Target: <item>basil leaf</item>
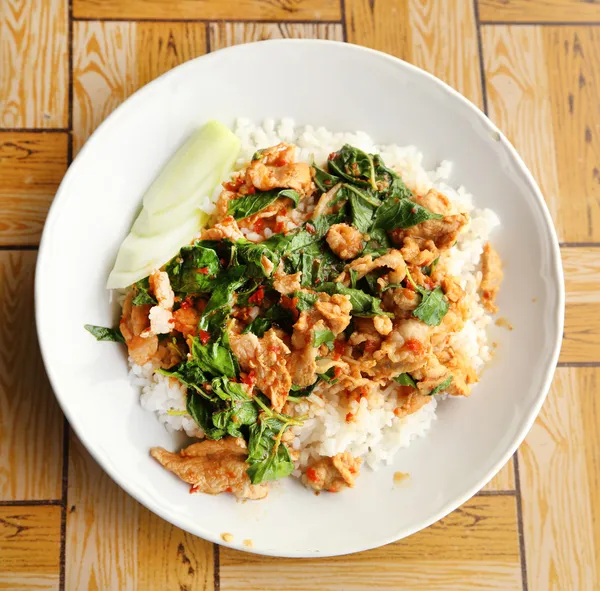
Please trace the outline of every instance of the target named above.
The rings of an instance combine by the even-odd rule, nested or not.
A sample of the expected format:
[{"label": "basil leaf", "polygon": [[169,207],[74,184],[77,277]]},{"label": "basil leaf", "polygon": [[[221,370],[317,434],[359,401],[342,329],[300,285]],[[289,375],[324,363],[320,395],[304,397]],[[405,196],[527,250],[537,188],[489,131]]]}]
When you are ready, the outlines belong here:
[{"label": "basil leaf", "polygon": [[356,286],[358,276],[358,272],[354,269],[349,269],[351,288],[355,290]]},{"label": "basil leaf", "polygon": [[214,287],[210,298],[204,311],[204,317],[224,307],[230,307],[233,303],[233,295],[235,291],[245,284],[248,279],[246,272],[246,268],[243,264],[239,266],[230,268],[225,272],[220,274],[219,279]]},{"label": "basil leaf", "polygon": [[343,189],[347,191],[351,209],[352,224],[362,233],[368,233],[373,225],[373,220],[378,203],[374,205],[370,200],[365,197],[366,194],[356,188],[346,184]]},{"label": "basil leaf", "polygon": [[403,386],[410,386],[416,389],[417,387],[415,380],[407,373],[403,373],[398,376],[394,378],[393,377],[394,381]]},{"label": "basil leaf", "polygon": [[94,325],[87,324],[83,327],[95,337],[97,341],[108,341],[124,343],[125,340],[119,328],[114,329],[112,328],[103,327]]},{"label": "basil leaf", "polygon": [[279,198],[287,198],[291,199],[297,208],[300,199],[300,195],[297,191],[290,189],[276,189],[268,191],[258,191],[253,194],[244,196],[229,201],[228,206],[228,215],[232,216],[237,220],[241,220],[257,213],[269,206]]},{"label": "basil leaf", "polygon": [[317,295],[301,291],[293,293],[293,297],[297,298],[297,302],[296,307],[299,312],[306,311],[312,308],[318,299]]},{"label": "basil leaf", "polygon": [[215,428],[213,421],[213,406],[210,401],[200,395],[196,392],[188,390],[186,402],[186,410],[199,427],[203,429],[207,438],[215,440],[220,439],[226,435],[225,429],[219,428]]},{"label": "basil leaf", "polygon": [[376,190],[377,188],[375,177],[375,172],[373,160],[371,156],[359,149],[346,144],[328,160],[328,165],[330,172],[351,182],[358,185],[369,186]]},{"label": "basil leaf", "polygon": [[447,389],[450,385],[452,383],[453,377],[451,374],[449,377],[436,387],[428,394],[431,396],[437,394]]},{"label": "basil leaf", "polygon": [[262,338],[266,332],[272,327],[272,323],[269,319],[262,317],[257,317],[244,329],[242,334],[251,333],[256,335],[257,337]]},{"label": "basil leaf", "polygon": [[166,268],[174,292],[183,294],[211,292],[218,284],[218,276],[221,271],[219,256],[215,250],[208,248],[199,243],[181,248],[178,256],[169,263]]},{"label": "basil leaf", "polygon": [[315,330],[313,337],[313,347],[319,347],[323,344],[326,344],[329,350],[333,350],[335,337],[332,331],[328,329],[322,330]]},{"label": "basil leaf", "polygon": [[352,306],[352,311],[353,315],[361,317],[384,316],[393,317],[393,314],[385,311],[381,308],[381,303],[379,298],[369,295],[361,290],[345,287],[342,283],[334,282],[329,282],[314,288],[317,291],[323,291],[331,295],[336,294],[348,295]]},{"label": "basil leaf", "polygon": [[345,216],[343,209],[337,212],[338,213],[320,215],[310,223],[312,224],[315,229],[315,234],[320,238],[324,237],[327,233],[330,227],[335,224],[344,222]]},{"label": "basil leaf", "polygon": [[408,199],[399,199],[390,197],[384,201],[377,210],[373,226],[375,229],[392,230],[396,228],[408,228],[428,220],[435,219],[442,219],[443,215],[433,213],[415,202]]},{"label": "basil leaf", "polygon": [[323,192],[326,192],[334,186],[339,182],[339,178],[334,175],[330,174],[313,163],[312,165],[313,171],[313,180],[318,189]]},{"label": "basil leaf", "polygon": [[266,257],[273,265],[275,269],[279,262],[280,257],[263,243],[256,244],[245,239],[241,239],[236,242],[236,255],[238,264],[242,264],[246,266],[247,276],[256,278],[270,277],[272,273],[267,273],[262,264],[262,256]]},{"label": "basil leaf", "polygon": [[438,256],[431,264],[431,265],[423,267],[423,273],[428,276],[431,276],[431,274],[435,269],[438,263],[439,259],[439,257]]},{"label": "basil leaf", "polygon": [[132,298],[132,304],[136,306],[141,305],[156,305],[157,301],[154,296],[149,293],[149,278],[147,277],[139,281],[135,284],[137,291],[136,295]]},{"label": "basil leaf", "polygon": [[422,296],[421,302],[413,312],[413,316],[417,317],[429,326],[438,326],[448,311],[449,305],[443,293],[442,289],[438,286],[433,290],[429,291],[422,288],[418,290]]},{"label": "basil leaf", "polygon": [[249,427],[250,434],[248,446],[248,456],[247,461],[249,465],[247,472],[252,484],[279,479],[289,475],[294,469],[294,465],[289,454],[287,447],[276,438],[286,429],[286,424],[275,418],[264,418]]},{"label": "basil leaf", "polygon": [[191,360],[180,364],[173,369],[167,370],[159,368],[156,372],[166,376],[175,378],[188,387],[206,396],[207,396],[202,387],[209,381],[197,360],[193,359]]},{"label": "basil leaf", "polygon": [[199,367],[202,371],[215,376],[235,377],[236,373],[236,364],[229,349],[218,342],[214,342],[203,345],[197,337],[192,337],[192,348],[191,352],[193,357],[197,362]]}]

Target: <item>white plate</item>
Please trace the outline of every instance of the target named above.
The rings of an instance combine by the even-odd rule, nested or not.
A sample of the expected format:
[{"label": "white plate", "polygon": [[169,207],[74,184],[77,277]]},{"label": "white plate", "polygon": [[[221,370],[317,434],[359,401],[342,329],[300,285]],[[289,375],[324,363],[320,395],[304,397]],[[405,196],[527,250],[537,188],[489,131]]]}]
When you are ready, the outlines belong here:
[{"label": "white plate", "polygon": [[[480,489],[511,456],[531,426],[545,398],[558,356],[563,324],[564,293],[559,249],[551,220],[538,187],[514,149],[488,119],[468,101],[434,77],[395,58],[356,46],[332,42],[288,40],[243,45],[217,52],[179,66],[135,93],[100,126],[72,164],[51,207],[40,248],[36,280],[36,317],[42,353],[56,396],[73,429],[92,455],[118,484],[152,511],[185,530],[220,544],[223,531],[234,535],[232,546],[246,551],[241,540],[253,539],[253,552],[284,556],[328,556],[368,549],[408,536],[448,514]],[[120,242],[129,229],[144,190],[190,131],[212,117],[230,125],[238,115],[254,119],[292,117],[299,124],[321,125],[339,131],[362,129],[380,143],[414,144],[425,153],[427,168],[446,158],[454,161],[452,183],[466,185],[480,207],[494,208],[504,225],[493,237],[505,264],[505,279],[499,299],[500,311],[515,327],[513,332],[497,329],[492,338],[500,344],[497,355],[470,399],[451,399],[438,406],[438,417],[427,438],[398,453],[395,464],[375,472],[365,469],[355,489],[316,497],[291,478],[275,486],[266,501],[238,503],[230,496],[189,495],[188,488],[148,456],[150,446],[176,447],[177,443],[152,414],[140,408],[137,391],[128,384],[125,354],[120,346],[95,342],[83,328],[84,323],[107,325],[117,323],[117,306],[110,303],[104,285]],[[399,488],[392,483],[394,471],[410,472],[411,479]]]}]

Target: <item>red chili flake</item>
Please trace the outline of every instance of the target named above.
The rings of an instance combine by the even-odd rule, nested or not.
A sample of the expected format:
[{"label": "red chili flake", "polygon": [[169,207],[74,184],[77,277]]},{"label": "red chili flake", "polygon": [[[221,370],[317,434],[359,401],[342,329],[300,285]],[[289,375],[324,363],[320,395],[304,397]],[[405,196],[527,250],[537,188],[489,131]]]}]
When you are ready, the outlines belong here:
[{"label": "red chili flake", "polygon": [[280,353],[280,349],[279,347],[275,345],[272,345],[268,347],[268,351],[273,353],[278,354]]},{"label": "red chili flake", "polygon": [[251,369],[249,373],[243,373],[241,379],[242,383],[246,384],[247,385],[251,388],[253,387],[256,380],[256,374],[255,370]]},{"label": "red chili flake", "polygon": [[342,369],[338,366],[336,366],[334,370],[334,376],[335,378],[339,378],[342,373]]},{"label": "red chili flake", "polygon": [[252,304],[261,305],[264,299],[264,287],[261,285],[254,294],[253,294],[248,298],[248,302]]},{"label": "red chili flake", "polygon": [[244,184],[245,180],[241,175],[239,175],[230,181],[225,183],[223,183],[224,188],[230,191],[235,192]]},{"label": "red chili flake", "polygon": [[191,303],[186,299],[187,300],[182,301],[180,307],[180,309],[184,309],[183,310],[187,309],[191,307]]},{"label": "red chili flake", "polygon": [[190,494],[192,494],[198,491],[199,490],[199,486],[197,485],[192,485],[190,488]]},{"label": "red chili flake", "polygon": [[423,345],[420,340],[414,339],[409,339],[404,342],[404,347],[417,355],[421,355],[424,349]]},{"label": "red chili flake", "polygon": [[396,417],[400,416],[402,412],[400,407],[396,407],[393,412]]},{"label": "red chili flake", "polygon": [[367,396],[369,392],[369,389],[365,386],[361,386],[359,389],[359,399],[360,399]]},{"label": "red chili flake", "polygon": [[331,152],[333,153],[330,153],[327,159],[330,160],[331,160],[335,157],[336,153],[335,152]]},{"label": "red chili flake", "polygon": [[312,224],[308,223],[307,223],[305,227],[306,229],[310,234],[314,234],[316,231],[315,227]]},{"label": "red chili flake", "polygon": [[259,233],[263,231],[265,227],[266,223],[264,218],[260,218],[253,224],[253,228],[254,232]]},{"label": "red chili flake", "polygon": [[208,275],[209,274],[209,270],[208,267],[204,267],[197,269],[197,272],[204,275]]},{"label": "red chili flake", "polygon": [[354,414],[349,412],[349,413],[346,414],[345,421],[348,423],[352,422],[354,419]]},{"label": "red chili flake", "polygon": [[295,320],[299,317],[299,312],[297,308],[298,301],[298,297],[291,298],[285,295],[282,295],[280,301],[281,306],[286,309],[289,309],[292,313]]},{"label": "red chili flake", "polygon": [[196,308],[199,312],[203,312],[206,307],[207,303],[207,300],[203,299],[198,299],[195,306]]},{"label": "red chili flake", "polygon": [[277,233],[281,233],[284,231],[285,227],[285,222],[283,221],[277,221],[275,224],[274,228],[274,232]]},{"label": "red chili flake", "polygon": [[319,478],[317,473],[315,469],[311,467],[309,467],[306,471],[306,475],[308,480],[312,482],[318,482]]},{"label": "red chili flake", "polygon": [[417,213],[417,208],[415,207],[414,206],[411,210],[412,213],[415,214]]},{"label": "red chili flake", "polygon": [[426,276],[424,278],[424,282],[429,289],[433,289],[434,287],[434,282],[430,277]]},{"label": "red chili flake", "polygon": [[248,186],[247,193],[250,194],[255,194],[256,190],[254,186],[252,184],[249,188]]},{"label": "red chili flake", "polygon": [[225,490],[225,492],[230,493],[234,492],[233,491],[232,487],[227,487]]},{"label": "red chili flake", "polygon": [[334,353],[333,358],[334,360],[338,360],[344,352],[345,350],[345,341],[342,339],[337,339],[334,343]]},{"label": "red chili flake", "polygon": [[353,467],[349,467],[349,469],[350,473],[354,474],[356,473],[356,469]]},{"label": "red chili flake", "polygon": [[209,333],[203,330],[199,330],[199,338],[202,344],[205,345],[209,342],[211,337]]},{"label": "red chili flake", "polygon": [[337,493],[339,491],[335,488],[331,487],[327,489],[327,492],[333,493]]}]

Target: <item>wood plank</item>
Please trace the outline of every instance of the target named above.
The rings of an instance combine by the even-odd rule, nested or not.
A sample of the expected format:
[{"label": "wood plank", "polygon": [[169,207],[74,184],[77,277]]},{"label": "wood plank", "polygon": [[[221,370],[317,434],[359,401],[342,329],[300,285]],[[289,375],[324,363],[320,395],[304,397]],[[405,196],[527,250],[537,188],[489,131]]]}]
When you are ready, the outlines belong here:
[{"label": "wood plank", "polygon": [[0,500],[16,500],[57,499],[61,497],[63,420],[44,371],[35,333],[33,297],[33,280],[36,257],[36,252],[0,251],[0,362]]},{"label": "wood plank", "polygon": [[550,394],[534,426],[519,450],[524,529],[528,574],[528,586],[531,591],[554,589],[597,589],[600,585],[597,557],[600,540],[600,522],[592,519],[598,516],[598,507],[592,509],[594,501],[598,505],[599,499],[598,490],[592,490],[592,483],[597,484],[597,474],[587,470],[597,468],[600,457],[597,434],[600,430],[600,415],[596,404],[590,404],[591,398],[597,397],[597,387],[600,370],[596,368],[559,368],[557,372]]},{"label": "wood plank", "polygon": [[150,512],[119,488],[95,462],[77,439],[73,436],[70,451],[66,552],[66,589],[192,589],[200,591],[213,591],[213,545],[172,526]]},{"label": "wood plank", "polygon": [[[543,46],[549,78],[552,120],[555,140],[556,164],[561,195],[559,214],[564,228],[563,235],[565,241],[600,241],[600,133],[598,103],[600,92],[600,31],[594,27],[547,27],[543,29]],[[600,7],[596,5],[596,15],[600,20]]]},{"label": "wood plank", "polygon": [[1,0],[0,5],[0,128],[66,128],[68,124],[68,56],[67,47],[68,25],[68,0],[46,0],[42,2],[14,0]]},{"label": "wood plank", "polygon": [[324,24],[320,23],[294,24],[279,23],[275,24],[265,23],[211,23],[209,27],[210,49],[215,50],[234,45],[267,39],[294,38],[343,40],[343,29],[341,24]]},{"label": "wood plank", "polygon": [[142,86],[176,66],[189,60],[204,54],[206,50],[206,28],[203,24],[187,23],[138,23],[136,30],[137,54],[136,65],[136,76],[135,83],[136,89]]},{"label": "wood plank", "polygon": [[512,457],[502,468],[499,473],[494,476],[491,481],[486,484],[482,490],[487,491],[501,492],[504,491],[515,491],[514,466]]},{"label": "wood plank", "polygon": [[561,209],[562,205],[556,169],[555,146],[552,121],[550,88],[543,49],[543,35],[541,29],[537,27],[486,26],[481,29],[489,115],[515,146],[538,182],[543,193],[557,228],[559,239],[566,240],[567,232]]},{"label": "wood plank", "polygon": [[349,42],[369,47],[410,61],[410,25],[408,21],[408,1],[386,0],[345,0],[345,19],[347,38]]},{"label": "wood plank", "polygon": [[[469,0],[448,0],[444,2],[429,2],[422,0],[408,0],[408,12],[411,36],[410,50],[410,62],[428,71],[446,82],[481,108],[482,104],[482,85],[480,75],[477,30],[474,13],[473,2]],[[396,21],[390,20],[389,26],[397,26]]]},{"label": "wood plank", "polygon": [[479,0],[480,19],[484,21],[497,22],[519,22],[523,23],[538,22],[554,22],[558,23],[579,22],[600,22],[600,16],[597,3],[593,1],[579,0]]},{"label": "wood plank", "polygon": [[49,206],[67,168],[68,133],[54,133],[0,132],[0,245],[27,245],[38,244]]},{"label": "wood plank", "polygon": [[571,304],[566,307],[563,343],[559,361],[564,363],[591,362],[600,362],[600,318],[598,318],[598,304]]},{"label": "wood plank", "polygon": [[0,506],[0,588],[13,591],[52,590],[59,588],[60,561],[60,538],[61,506]]},{"label": "wood plank", "polygon": [[600,304],[600,246],[596,247],[562,247],[561,251],[565,281],[567,310],[573,304]]},{"label": "wood plank", "polygon": [[150,23],[76,22],[74,26],[73,58],[74,108],[73,118],[74,152],[78,151],[95,128],[124,100],[137,89],[174,66],[204,53],[206,48],[205,25],[200,23]]},{"label": "wood plank", "polygon": [[171,19],[175,18],[183,20],[201,19],[206,20],[268,20],[277,21],[300,20],[339,20],[341,16],[340,0],[161,0],[129,0],[125,3],[121,0],[73,0],[73,14],[75,18],[108,19]]},{"label": "wood plank", "polygon": [[378,549],[350,556],[325,559],[284,559],[252,555],[221,547],[221,590],[271,591],[284,588],[288,591],[306,591],[308,580],[312,591],[352,591],[378,589],[410,589],[416,591],[521,589],[516,507],[515,499],[511,496],[485,496],[474,498],[446,518],[427,529],[404,540]]},{"label": "wood plank", "polygon": [[[345,8],[348,41],[381,50],[406,60],[434,74],[458,90],[478,106],[482,106],[482,98],[476,26],[472,2],[465,0],[454,0],[446,2],[424,2],[420,0],[407,0],[400,2],[396,0],[347,0]],[[452,51],[446,51],[447,47],[452,47]]]},{"label": "wood plank", "polygon": [[600,321],[597,317],[597,310],[600,303],[600,247],[563,247],[561,251],[565,276],[566,296],[566,304],[565,325],[563,345],[560,358],[561,362],[600,362]]}]

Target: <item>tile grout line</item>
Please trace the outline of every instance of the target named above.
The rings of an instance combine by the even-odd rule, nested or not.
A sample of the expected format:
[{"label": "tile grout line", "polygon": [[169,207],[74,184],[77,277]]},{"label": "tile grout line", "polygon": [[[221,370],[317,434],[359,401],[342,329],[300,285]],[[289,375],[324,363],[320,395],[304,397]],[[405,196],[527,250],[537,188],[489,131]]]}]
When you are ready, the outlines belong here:
[{"label": "tile grout line", "polygon": [[480,25],[499,26],[558,26],[562,27],[569,26],[600,26],[600,20],[588,21],[542,21],[544,20],[536,21],[526,21],[504,20],[481,20]]},{"label": "tile grout line", "polygon": [[482,95],[482,102],[483,112],[488,116],[488,108],[487,91],[485,75],[481,29],[481,24],[479,16],[479,4],[478,0],[473,0],[473,9],[476,28],[479,63],[480,84]]},{"label": "tile grout line", "polygon": [[342,28],[342,37],[344,42],[348,41],[346,21],[346,11],[345,0],[340,0],[340,12]]},{"label": "tile grout line", "polygon": [[484,490],[482,489],[473,496],[482,496],[480,497],[489,496],[516,496],[517,492],[516,490],[506,489],[508,490]]},{"label": "tile grout line", "polygon": [[518,449],[513,456],[514,473],[515,477],[516,499],[517,518],[519,545],[520,560],[522,583],[522,591],[528,591],[528,580],[526,558],[526,554],[522,505],[522,501],[520,477],[519,464]]},{"label": "tile grout line", "polygon": [[68,478],[69,454],[69,440],[70,428],[67,420],[65,416],[63,424],[63,458],[62,481],[62,503],[60,533],[60,560],[59,583],[59,591],[65,591],[66,567],[66,534],[67,510]]},{"label": "tile grout line", "polygon": [[0,127],[0,133],[63,133],[68,133],[70,128],[8,128]]},{"label": "tile grout line", "polygon": [[0,500],[0,507],[21,506],[55,506],[64,504],[62,498],[60,499],[36,500]]},{"label": "tile grout line", "polygon": [[[528,591],[528,587],[525,544],[522,510],[522,505],[518,457],[518,448],[513,457],[513,466],[515,481],[515,490],[514,494],[516,503],[519,551],[522,591]],[[484,112],[488,117],[487,85],[485,71],[482,39],[478,0],[473,0],[473,7],[477,33],[480,73],[480,81],[482,93],[482,103]]]},{"label": "tile grout line", "polygon": [[[66,587],[66,540],[67,518],[68,488],[69,456],[70,447],[69,445],[70,427],[66,417],[64,417],[63,426],[63,457],[62,480],[62,505],[60,531],[60,552],[59,591],[64,591]],[[68,123],[69,139],[67,147],[67,166],[70,167],[73,157],[73,40],[74,36],[73,15],[73,0],[69,0],[68,7]]]},{"label": "tile grout line", "polygon": [[217,543],[213,543],[213,568],[214,572],[213,585],[213,591],[220,591],[220,547]]},{"label": "tile grout line", "polygon": [[558,362],[557,365],[558,368],[589,368],[600,367],[600,361],[580,362],[572,361],[574,362]]},{"label": "tile grout line", "polygon": [[600,247],[600,242],[595,242],[559,242],[559,246],[562,248],[573,248],[594,247]]},{"label": "tile grout line", "polygon": [[246,19],[242,18],[228,19],[195,18],[189,19],[177,18],[147,18],[141,17],[135,18],[113,17],[96,18],[90,17],[79,17],[73,18],[73,22],[112,22],[135,23],[141,22],[162,23],[205,23],[209,24],[214,22],[221,23],[241,23],[286,25],[291,24],[311,24],[315,25],[322,24],[328,25],[335,24],[340,24],[340,20],[330,19],[325,20],[319,19],[287,19],[283,20],[279,19]]},{"label": "tile grout line", "polygon": [[36,243],[36,245],[26,244],[28,245],[0,245],[0,252],[3,251],[37,251],[39,247]]}]

